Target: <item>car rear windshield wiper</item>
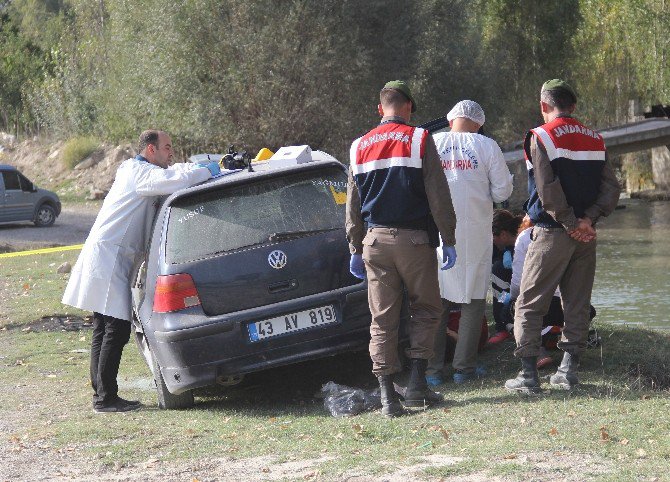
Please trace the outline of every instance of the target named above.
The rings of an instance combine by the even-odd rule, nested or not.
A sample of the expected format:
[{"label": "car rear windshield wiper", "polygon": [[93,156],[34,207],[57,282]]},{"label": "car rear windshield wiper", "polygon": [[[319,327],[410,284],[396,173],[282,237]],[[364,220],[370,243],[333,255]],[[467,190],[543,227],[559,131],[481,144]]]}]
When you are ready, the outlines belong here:
[{"label": "car rear windshield wiper", "polygon": [[302,236],[319,233],[331,231],[340,229],[336,227],[331,228],[312,230],[289,231],[278,233],[272,233],[267,240],[271,241],[275,241],[289,239]]}]

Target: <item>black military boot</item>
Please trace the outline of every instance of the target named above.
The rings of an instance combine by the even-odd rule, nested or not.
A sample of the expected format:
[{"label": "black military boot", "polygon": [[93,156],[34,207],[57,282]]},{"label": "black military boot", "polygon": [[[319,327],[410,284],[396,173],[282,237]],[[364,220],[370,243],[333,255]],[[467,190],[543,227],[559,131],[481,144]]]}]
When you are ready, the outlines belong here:
[{"label": "black military boot", "polygon": [[377,376],[379,383],[381,392],[382,414],[389,417],[395,417],[403,415],[405,412],[400,402],[399,394],[395,390],[393,383],[393,375],[379,375]]},{"label": "black military boot", "polygon": [[579,383],[577,377],[577,373],[580,362],[580,356],[577,354],[572,354],[565,351],[562,361],[555,374],[550,377],[550,385],[555,388],[559,388],[565,390],[570,390]]},{"label": "black military boot", "polygon": [[540,384],[538,371],[536,366],[537,360],[537,357],[521,357],[522,369],[516,378],[507,380],[504,387],[508,390],[514,391],[530,395],[534,394],[538,394],[542,392]]},{"label": "black military boot", "polygon": [[408,407],[423,407],[438,403],[443,401],[443,397],[439,394],[429,389],[425,377],[428,360],[424,359],[410,359],[410,374],[409,381],[405,390],[404,397],[404,405]]}]

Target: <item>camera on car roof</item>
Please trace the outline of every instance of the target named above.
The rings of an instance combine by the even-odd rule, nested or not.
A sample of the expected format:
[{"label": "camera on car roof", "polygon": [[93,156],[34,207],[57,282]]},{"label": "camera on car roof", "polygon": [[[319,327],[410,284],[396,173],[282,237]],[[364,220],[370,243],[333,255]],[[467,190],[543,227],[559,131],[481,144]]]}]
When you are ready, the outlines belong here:
[{"label": "camera on car roof", "polygon": [[221,161],[222,166],[226,169],[233,170],[244,169],[250,166],[251,160],[251,156],[245,151],[236,152],[233,144],[228,147],[228,153],[224,155]]}]

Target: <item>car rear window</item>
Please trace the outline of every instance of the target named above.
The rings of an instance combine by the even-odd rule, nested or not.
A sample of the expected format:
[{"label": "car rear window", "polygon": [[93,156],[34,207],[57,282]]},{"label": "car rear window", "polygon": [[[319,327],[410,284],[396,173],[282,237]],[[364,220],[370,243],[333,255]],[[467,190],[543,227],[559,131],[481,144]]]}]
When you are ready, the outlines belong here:
[{"label": "car rear window", "polygon": [[270,242],[271,236],[308,236],[312,233],[344,227],[347,177],[343,170],[333,167],[321,170],[304,172],[292,175],[255,180],[245,184],[221,188],[175,200],[170,207],[166,246],[166,255],[168,263],[181,263],[203,258],[212,255]]}]

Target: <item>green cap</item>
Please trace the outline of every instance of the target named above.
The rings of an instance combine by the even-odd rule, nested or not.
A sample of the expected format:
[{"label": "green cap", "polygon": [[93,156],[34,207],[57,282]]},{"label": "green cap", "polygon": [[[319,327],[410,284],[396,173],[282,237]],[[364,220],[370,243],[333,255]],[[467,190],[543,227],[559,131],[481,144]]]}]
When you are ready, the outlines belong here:
[{"label": "green cap", "polygon": [[571,95],[575,104],[577,101],[577,96],[574,90],[568,83],[563,80],[559,79],[552,79],[545,82],[542,87],[541,91],[546,91],[557,90],[565,92]]},{"label": "green cap", "polygon": [[410,89],[406,82],[399,80],[393,80],[395,81],[390,81],[386,83],[382,90],[386,89],[390,89],[398,91],[405,95],[412,103],[412,108],[411,112],[414,113],[417,108],[416,102],[413,97]]}]

